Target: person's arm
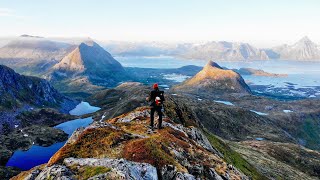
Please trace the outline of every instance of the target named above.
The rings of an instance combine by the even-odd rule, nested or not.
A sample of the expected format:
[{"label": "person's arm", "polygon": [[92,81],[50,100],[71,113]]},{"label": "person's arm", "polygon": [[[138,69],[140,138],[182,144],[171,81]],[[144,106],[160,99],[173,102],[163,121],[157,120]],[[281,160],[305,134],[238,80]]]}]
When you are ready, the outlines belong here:
[{"label": "person's arm", "polygon": [[164,101],[165,101],[164,92],[163,90],[161,93],[162,98],[161,96],[161,100]]},{"label": "person's arm", "polygon": [[152,93],[153,92],[150,92],[148,97],[146,99],[149,103],[151,101]]}]

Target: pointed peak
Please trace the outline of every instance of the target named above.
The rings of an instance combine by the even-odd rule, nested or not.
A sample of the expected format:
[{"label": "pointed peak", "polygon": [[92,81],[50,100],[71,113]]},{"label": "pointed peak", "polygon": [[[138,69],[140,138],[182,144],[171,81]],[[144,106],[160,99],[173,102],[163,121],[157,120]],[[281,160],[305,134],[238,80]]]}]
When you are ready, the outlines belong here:
[{"label": "pointed peak", "polygon": [[299,42],[304,43],[312,42],[308,36],[304,36],[303,38],[299,40]]},{"label": "pointed peak", "polygon": [[209,61],[208,62],[205,66],[205,68],[211,68],[214,67],[212,68],[224,69],[215,62],[211,60]]},{"label": "pointed peak", "polygon": [[83,41],[80,45],[94,46],[98,44],[94,41],[94,40],[89,37]]}]

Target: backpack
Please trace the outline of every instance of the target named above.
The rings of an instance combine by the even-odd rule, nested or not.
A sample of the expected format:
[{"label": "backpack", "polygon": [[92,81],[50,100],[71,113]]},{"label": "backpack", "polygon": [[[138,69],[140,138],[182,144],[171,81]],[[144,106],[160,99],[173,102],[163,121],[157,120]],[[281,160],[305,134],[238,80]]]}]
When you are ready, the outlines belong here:
[{"label": "backpack", "polygon": [[154,101],[156,106],[162,106],[164,99],[164,91],[159,91],[159,92],[156,96]]}]

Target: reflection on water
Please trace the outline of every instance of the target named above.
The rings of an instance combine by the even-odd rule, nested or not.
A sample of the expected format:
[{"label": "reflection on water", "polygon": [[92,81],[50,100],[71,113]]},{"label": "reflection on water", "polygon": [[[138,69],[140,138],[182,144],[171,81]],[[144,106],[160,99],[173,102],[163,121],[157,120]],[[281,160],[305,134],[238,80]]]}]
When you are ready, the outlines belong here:
[{"label": "reflection on water", "polygon": [[71,136],[72,134],[77,128],[82,127],[86,127],[92,123],[93,121],[92,117],[87,117],[89,118],[79,119],[74,120],[59,124],[60,125],[55,126],[55,128],[63,130],[65,132]]},{"label": "reflection on water", "polygon": [[77,108],[75,108],[69,112],[72,115],[82,115],[92,113],[97,111],[101,109],[101,108],[93,106],[92,107],[89,103],[85,102],[82,102],[75,107]]},{"label": "reflection on water", "polygon": [[43,147],[35,145],[34,145],[27,151],[23,151],[19,150],[15,151],[14,155],[10,158],[6,165],[7,166],[11,166],[20,168],[22,170],[28,170],[38,165],[43,164],[48,162],[48,161],[54,153],[58,151],[65,143],[66,142],[60,142],[52,145],[48,147]]},{"label": "reflection on water", "polygon": [[[34,167],[35,166],[42,164],[47,163],[48,161],[52,156],[56,152],[65,144],[65,141],[63,142],[56,143],[48,147],[43,147],[35,145],[32,146],[29,150],[25,151],[19,150],[15,151],[13,155],[9,160],[6,165],[6,166],[10,166],[17,167],[23,170],[28,170]],[[82,127],[86,127],[92,123],[93,121],[92,117],[87,117],[89,118],[78,119],[72,120],[55,126],[55,128],[60,129],[67,133],[70,137],[74,131],[78,128]],[[81,102],[74,110],[71,111],[76,113],[79,115],[81,115],[94,112],[100,109],[101,108],[94,107],[85,102]]]}]

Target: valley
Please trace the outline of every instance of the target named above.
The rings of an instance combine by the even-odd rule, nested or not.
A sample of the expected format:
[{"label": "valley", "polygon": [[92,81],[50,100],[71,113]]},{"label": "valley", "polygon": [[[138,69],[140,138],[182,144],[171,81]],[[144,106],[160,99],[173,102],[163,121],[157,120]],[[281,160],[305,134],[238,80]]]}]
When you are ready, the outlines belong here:
[{"label": "valley", "polygon": [[157,1],[143,0],[135,1],[129,0],[111,1],[65,0],[44,1],[34,0],[1,0],[0,6],[0,180],[320,180],[320,23],[320,0],[282,0],[227,0],[179,1],[165,0]]},{"label": "valley", "polygon": [[[188,60],[171,57],[114,57],[91,39],[82,42],[77,45],[51,41],[46,43],[44,39],[34,41],[32,36],[30,41],[10,44],[5,49],[14,47],[15,50],[0,61],[10,67],[1,66],[1,95],[6,98],[1,101],[1,126],[2,130],[1,165],[0,176],[6,179],[18,174],[20,170],[27,170],[12,179],[56,177],[79,178],[84,169],[108,167],[109,169],[89,177],[113,178],[142,177],[141,175],[132,174],[132,170],[139,172],[142,166],[147,168],[144,176],[151,179],[179,177],[183,178],[264,179],[296,179],[300,177],[307,179],[318,179],[319,171],[320,130],[319,125],[320,107],[318,77],[318,66],[315,62],[259,61],[241,62]],[[155,81],[165,91],[164,118],[164,128],[151,134],[147,133],[150,114],[146,97]],[[288,155],[291,159],[285,159],[279,154],[274,154],[273,149]],[[25,53],[31,53],[28,60],[18,56]],[[28,50],[38,46],[43,48],[35,52]],[[7,59],[14,54],[19,61]],[[309,69],[309,74],[302,74],[303,68]],[[122,168],[121,163],[130,168]],[[36,153],[41,151],[41,157]],[[202,157],[208,160],[202,162]],[[159,157],[154,159],[150,155]]]}]

